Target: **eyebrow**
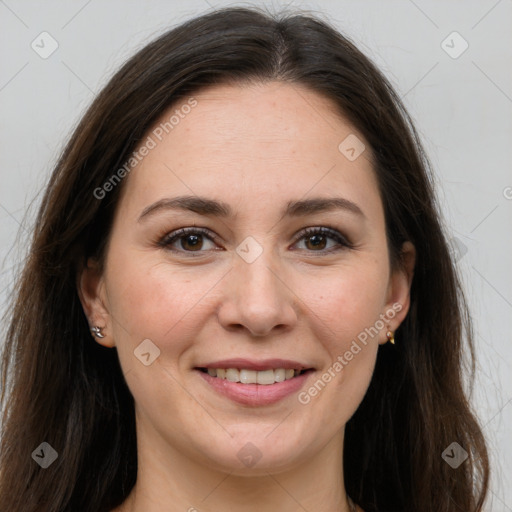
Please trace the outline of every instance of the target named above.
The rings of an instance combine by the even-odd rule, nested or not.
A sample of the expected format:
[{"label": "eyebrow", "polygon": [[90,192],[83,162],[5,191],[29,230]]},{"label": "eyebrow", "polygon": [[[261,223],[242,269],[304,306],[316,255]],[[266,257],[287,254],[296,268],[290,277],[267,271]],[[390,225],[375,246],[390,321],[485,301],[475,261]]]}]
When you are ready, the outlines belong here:
[{"label": "eyebrow", "polygon": [[[234,213],[229,205],[225,203],[207,198],[198,196],[180,196],[172,198],[164,198],[146,207],[139,216],[138,222],[160,211],[173,210],[179,210],[195,212],[201,215],[210,215],[223,218],[234,217]],[[327,198],[318,197],[305,200],[289,201],[282,213],[282,217],[297,217],[340,209],[355,214],[364,218],[365,216],[360,207],[355,203],[347,199],[339,197]]]}]

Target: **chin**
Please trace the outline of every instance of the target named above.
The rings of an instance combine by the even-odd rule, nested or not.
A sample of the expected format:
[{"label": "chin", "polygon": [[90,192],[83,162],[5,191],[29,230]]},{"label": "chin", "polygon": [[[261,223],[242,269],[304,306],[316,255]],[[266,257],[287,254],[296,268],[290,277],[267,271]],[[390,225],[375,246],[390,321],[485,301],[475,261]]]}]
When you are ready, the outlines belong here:
[{"label": "chin", "polygon": [[[209,450],[202,450],[202,453],[210,459],[210,465],[214,466],[219,470],[240,476],[260,476],[282,472],[290,469],[306,457],[304,451],[304,437],[296,438],[287,436],[285,431],[281,432],[279,436],[274,436],[274,433],[263,432],[259,431],[249,431],[241,432],[225,443],[218,442],[209,445]],[[212,452],[211,446],[216,446],[216,450]],[[300,446],[301,452],[297,451]]]}]

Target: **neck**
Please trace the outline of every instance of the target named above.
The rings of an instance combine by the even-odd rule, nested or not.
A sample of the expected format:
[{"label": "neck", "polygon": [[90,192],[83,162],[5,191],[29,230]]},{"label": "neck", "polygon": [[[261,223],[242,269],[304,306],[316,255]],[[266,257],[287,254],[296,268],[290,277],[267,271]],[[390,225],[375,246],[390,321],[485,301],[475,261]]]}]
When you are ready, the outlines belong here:
[{"label": "neck", "polygon": [[138,432],[138,471],[136,484],[126,501],[114,512],[157,512],[164,510],[171,512],[211,512],[222,510],[235,509],[240,512],[259,512],[263,510],[279,510],[283,512],[296,512],[300,510],[329,510],[338,512],[351,512],[355,509],[350,505],[344,488],[343,467],[343,431],[312,456],[296,463],[278,472],[262,470],[252,475],[240,475],[228,469],[222,471],[197,461],[172,447],[154,432]]}]

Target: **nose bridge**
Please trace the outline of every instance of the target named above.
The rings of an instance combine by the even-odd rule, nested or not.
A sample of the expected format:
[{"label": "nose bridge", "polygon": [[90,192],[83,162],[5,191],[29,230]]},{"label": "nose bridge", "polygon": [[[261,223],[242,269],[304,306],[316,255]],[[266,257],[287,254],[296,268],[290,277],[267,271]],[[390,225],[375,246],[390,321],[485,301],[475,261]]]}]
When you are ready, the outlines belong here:
[{"label": "nose bridge", "polygon": [[229,297],[225,297],[225,301],[220,310],[219,319],[225,327],[244,326],[254,335],[262,336],[267,334],[274,328],[278,326],[292,326],[296,321],[297,317],[294,307],[293,292],[287,287],[279,264],[276,265],[275,254],[270,247],[263,248],[262,244],[249,237],[237,247],[237,255],[234,262],[234,267],[229,277],[231,281]]},{"label": "nose bridge", "polygon": [[278,303],[283,299],[282,280],[279,275],[279,266],[276,267],[275,262],[270,254],[271,250],[267,249],[264,254],[261,254],[255,261],[248,263],[243,260],[237,262],[237,271],[241,288],[240,292],[242,296],[246,295],[255,304],[261,303],[269,307]]}]

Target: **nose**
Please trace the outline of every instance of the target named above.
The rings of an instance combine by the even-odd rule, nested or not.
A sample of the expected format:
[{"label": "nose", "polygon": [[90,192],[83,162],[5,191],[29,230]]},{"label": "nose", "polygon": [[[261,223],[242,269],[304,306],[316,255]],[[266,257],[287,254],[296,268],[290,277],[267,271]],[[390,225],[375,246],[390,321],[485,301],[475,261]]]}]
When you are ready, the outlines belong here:
[{"label": "nose", "polygon": [[297,321],[297,310],[298,298],[287,284],[283,271],[273,265],[271,259],[265,257],[265,250],[255,262],[248,263],[241,258],[235,257],[234,267],[226,277],[228,281],[225,286],[221,304],[218,310],[218,320],[226,330],[247,330],[252,336],[261,337],[270,335],[274,330],[284,331],[293,328]]}]

